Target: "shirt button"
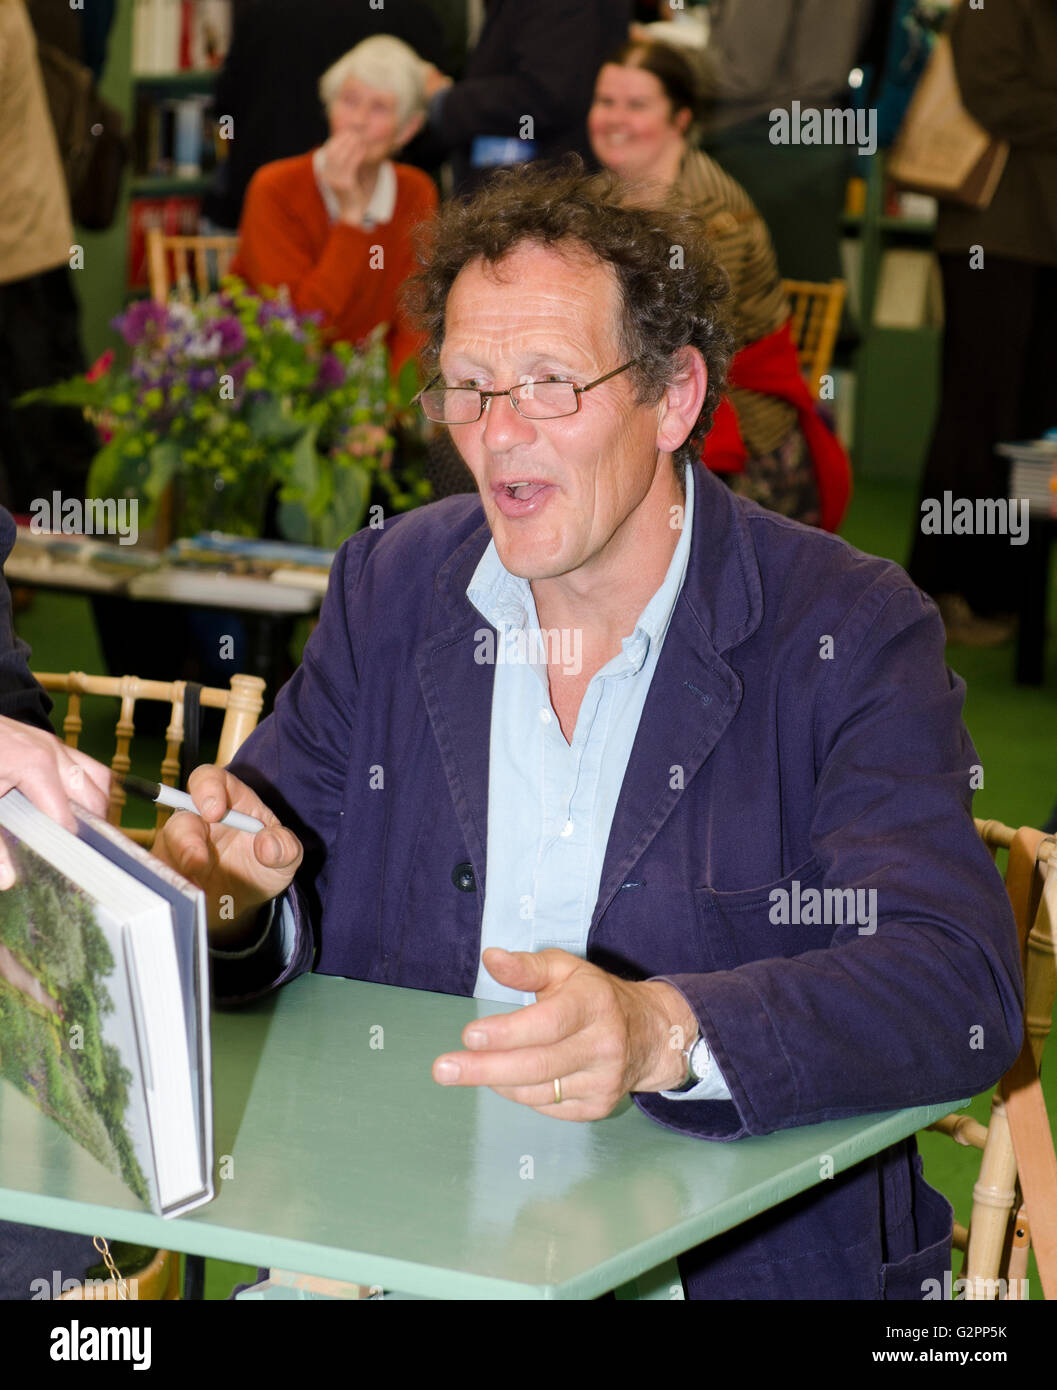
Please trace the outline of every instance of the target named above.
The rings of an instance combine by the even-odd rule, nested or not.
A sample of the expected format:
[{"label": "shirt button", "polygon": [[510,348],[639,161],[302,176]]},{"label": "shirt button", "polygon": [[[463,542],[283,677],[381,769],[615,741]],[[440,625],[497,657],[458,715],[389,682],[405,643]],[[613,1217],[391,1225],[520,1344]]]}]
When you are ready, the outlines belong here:
[{"label": "shirt button", "polygon": [[544,708],[540,710],[539,716],[541,724],[548,725],[551,721],[553,716],[550,710]]},{"label": "shirt button", "polygon": [[570,820],[568,820],[560,833],[562,837],[567,838],[573,834],[574,830],[574,823]]}]

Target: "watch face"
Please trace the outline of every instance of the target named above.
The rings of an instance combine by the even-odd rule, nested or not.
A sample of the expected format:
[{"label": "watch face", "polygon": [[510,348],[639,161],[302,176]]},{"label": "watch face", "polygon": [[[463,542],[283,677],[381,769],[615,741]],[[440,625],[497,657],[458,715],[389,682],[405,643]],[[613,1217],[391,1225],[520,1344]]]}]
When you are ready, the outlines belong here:
[{"label": "watch face", "polygon": [[698,1039],[690,1051],[689,1058],[689,1065],[691,1073],[697,1080],[703,1079],[708,1073],[711,1054],[706,1041],[702,1039]]}]

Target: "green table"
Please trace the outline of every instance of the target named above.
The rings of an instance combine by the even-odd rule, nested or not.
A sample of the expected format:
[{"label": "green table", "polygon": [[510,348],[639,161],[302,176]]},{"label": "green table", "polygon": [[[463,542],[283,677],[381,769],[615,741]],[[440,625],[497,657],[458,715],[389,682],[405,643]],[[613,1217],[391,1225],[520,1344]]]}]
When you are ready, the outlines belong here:
[{"label": "green table", "polygon": [[217,1166],[217,1200],[183,1218],[167,1221],[146,1212],[130,1192],[8,1083],[0,1083],[0,1217],[246,1263],[271,1266],[433,1298],[588,1299],[637,1279],[642,1296],[671,1298],[673,1256],[818,1182],[828,1155],[834,1172],[850,1166],[959,1106],[959,1102],[829,1123],[731,1143],[710,1143],[678,1135],[651,1122],[629,1102],[606,1120],[587,1125],[556,1121],[484,1090],[440,1087],[429,1076],[434,1057],[459,1046],[460,1029],[471,1019],[509,1010],[501,1004],[309,975],[246,1010],[215,1015],[213,1027]]}]

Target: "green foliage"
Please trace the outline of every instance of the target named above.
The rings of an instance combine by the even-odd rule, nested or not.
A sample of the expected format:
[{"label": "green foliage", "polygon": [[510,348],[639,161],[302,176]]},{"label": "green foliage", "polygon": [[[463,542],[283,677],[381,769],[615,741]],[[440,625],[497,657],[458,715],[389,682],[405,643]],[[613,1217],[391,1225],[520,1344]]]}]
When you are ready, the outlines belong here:
[{"label": "green foliage", "polygon": [[29,393],[20,400],[81,405],[100,430],[102,444],[89,473],[88,490],[93,496],[140,498],[142,523],[149,526],[161,495],[175,483],[177,534],[216,529],[259,535],[268,496],[279,488],[281,527],[288,538],[333,548],[362,524],[373,480],[380,480],[395,511],[427,501],[431,493],[420,473],[402,483],[389,476],[396,424],[407,427],[419,376],[410,362],[392,383],[382,325],[359,347],[328,340],[313,316],[298,315],[283,294],[250,292],[236,277],[227,277],[220,292],[190,306],[137,301],[115,322],[127,349],[120,360],[112,354],[87,377]]}]

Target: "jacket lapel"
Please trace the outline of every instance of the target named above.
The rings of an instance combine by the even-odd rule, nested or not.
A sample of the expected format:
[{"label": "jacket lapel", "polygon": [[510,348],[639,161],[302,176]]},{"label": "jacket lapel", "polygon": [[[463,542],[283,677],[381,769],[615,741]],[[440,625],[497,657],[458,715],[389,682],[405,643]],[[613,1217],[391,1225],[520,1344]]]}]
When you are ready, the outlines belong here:
[{"label": "jacket lapel", "polygon": [[720,654],[747,639],[762,619],[762,590],[758,567],[743,516],[729,490],[702,466],[695,469],[695,499],[691,553],[683,589],[676,604],[643,711],[611,827],[592,924],[593,931],[627,877],[664,824],[739,709],[743,691],[741,679]]},{"label": "jacket lapel", "polygon": [[483,910],[487,839],[488,777],[494,665],[475,661],[475,633],[494,630],[468,600],[465,591],[491,537],[487,523],[472,534],[442,567],[437,577],[438,611],[449,625],[427,638],[419,647],[416,658],[419,681],[456,812],[475,873],[479,905]]}]

